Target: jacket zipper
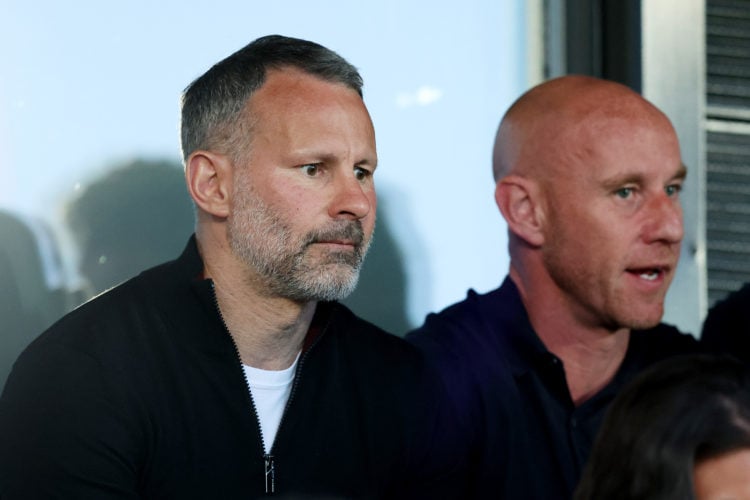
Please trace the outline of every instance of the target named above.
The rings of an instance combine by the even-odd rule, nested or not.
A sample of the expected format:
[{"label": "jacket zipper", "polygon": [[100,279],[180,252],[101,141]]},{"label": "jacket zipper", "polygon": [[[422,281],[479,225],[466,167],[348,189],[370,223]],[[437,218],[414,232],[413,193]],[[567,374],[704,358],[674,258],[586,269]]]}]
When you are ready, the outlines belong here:
[{"label": "jacket zipper", "polygon": [[316,337],[306,351],[302,353],[298,362],[289,397],[285,405],[279,424],[276,435],[268,453],[265,452],[265,442],[260,423],[258,412],[250,389],[249,382],[244,374],[244,369],[238,347],[227,326],[223,315],[219,306],[213,281],[211,281],[211,287],[215,308],[218,314],[226,334],[228,335],[233,346],[240,369],[243,374],[243,379],[245,383],[247,396],[254,416],[263,453],[264,471],[264,486],[266,495],[274,495],[276,490],[276,462],[273,453],[276,441],[281,430],[290,405],[294,397],[299,381],[302,368],[308,354],[318,342],[325,330],[321,331],[317,338]]}]

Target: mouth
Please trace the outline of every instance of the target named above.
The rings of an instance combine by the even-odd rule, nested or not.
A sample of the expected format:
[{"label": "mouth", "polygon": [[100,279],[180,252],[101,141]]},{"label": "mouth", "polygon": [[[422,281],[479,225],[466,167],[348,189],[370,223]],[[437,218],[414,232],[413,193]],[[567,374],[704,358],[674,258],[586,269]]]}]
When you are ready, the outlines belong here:
[{"label": "mouth", "polygon": [[665,277],[668,273],[670,268],[667,266],[653,266],[655,267],[632,268],[627,270],[628,273],[632,274],[645,281],[651,282],[655,282]]},{"label": "mouth", "polygon": [[352,223],[342,226],[330,228],[326,230],[318,231],[309,235],[308,244],[311,245],[316,244],[344,250],[358,249],[362,246],[364,238],[364,232],[358,220],[356,223]]},{"label": "mouth", "polygon": [[319,240],[314,242],[314,244],[326,245],[327,246],[344,248],[349,249],[357,248],[358,244],[351,240]]},{"label": "mouth", "polygon": [[638,275],[643,279],[650,281],[654,281],[658,278],[662,271],[658,270],[654,269],[655,270],[651,270],[644,272],[643,272]]}]

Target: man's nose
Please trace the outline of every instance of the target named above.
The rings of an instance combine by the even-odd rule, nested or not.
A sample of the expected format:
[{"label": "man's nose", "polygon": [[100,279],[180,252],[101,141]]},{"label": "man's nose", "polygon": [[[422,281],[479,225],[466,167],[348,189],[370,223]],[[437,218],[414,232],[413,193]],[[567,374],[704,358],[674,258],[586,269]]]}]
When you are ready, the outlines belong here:
[{"label": "man's nose", "polygon": [[358,220],[367,216],[374,208],[371,198],[374,194],[374,187],[370,184],[369,186],[365,184],[355,176],[355,172],[350,172],[337,175],[334,184],[334,191],[332,200],[329,209],[329,215],[333,218],[349,218],[354,220]]},{"label": "man's nose", "polygon": [[678,198],[669,196],[665,193],[650,200],[648,207],[647,221],[644,228],[644,237],[649,243],[659,241],[672,244],[680,243],[684,235],[683,216],[681,204]]}]

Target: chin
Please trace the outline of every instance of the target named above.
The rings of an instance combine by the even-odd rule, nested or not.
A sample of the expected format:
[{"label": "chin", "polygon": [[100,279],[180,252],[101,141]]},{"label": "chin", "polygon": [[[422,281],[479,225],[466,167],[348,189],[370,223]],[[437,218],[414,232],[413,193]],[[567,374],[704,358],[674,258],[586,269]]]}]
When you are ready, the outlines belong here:
[{"label": "chin", "polygon": [[635,315],[631,313],[625,322],[621,323],[626,327],[635,330],[645,330],[656,326],[660,323],[663,316],[663,308],[656,311],[652,310],[645,311],[641,314]]}]

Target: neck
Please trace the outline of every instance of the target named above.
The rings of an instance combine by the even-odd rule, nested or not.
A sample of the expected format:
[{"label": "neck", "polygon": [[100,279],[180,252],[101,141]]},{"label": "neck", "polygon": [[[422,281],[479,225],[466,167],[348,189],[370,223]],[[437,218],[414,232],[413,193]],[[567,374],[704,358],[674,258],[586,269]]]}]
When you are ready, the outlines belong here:
[{"label": "neck", "polygon": [[302,347],[316,309],[317,301],[301,303],[264,293],[257,281],[248,278],[246,267],[235,259],[233,255],[227,252],[214,251],[212,256],[210,250],[199,246],[204,260],[205,277],[213,280],[217,303],[226,326],[238,349],[242,363],[257,368],[271,370],[280,370],[290,367]]},{"label": "neck", "polygon": [[298,304],[285,299],[261,297],[256,294],[234,289],[226,283],[214,278],[214,284],[219,308],[228,329],[237,347],[243,364],[267,370],[280,370],[290,367],[302,347],[316,309],[316,302]]},{"label": "neck", "polygon": [[537,332],[548,350],[561,359],[564,367],[567,386],[573,403],[578,406],[595,395],[605,387],[614,377],[622,363],[626,353],[629,341],[630,331],[626,329],[613,333],[605,332],[593,332],[563,328],[553,335],[547,330],[543,329]]},{"label": "neck", "polygon": [[615,330],[583,323],[557,299],[543,292],[546,287],[538,286],[534,289],[533,301],[529,299],[529,288],[516,272],[511,268],[511,278],[517,286],[532,326],[546,348],[563,362],[568,390],[572,401],[577,406],[592,397],[601,390],[612,380],[622,363],[628,347],[631,329],[625,328]]}]

